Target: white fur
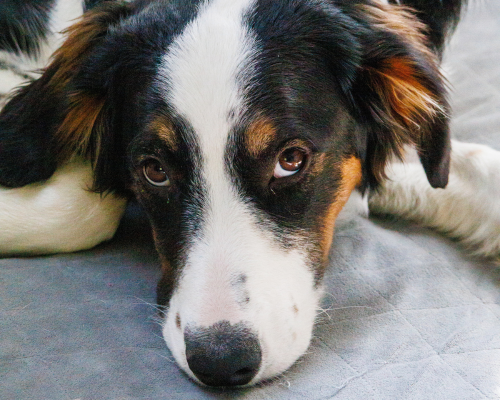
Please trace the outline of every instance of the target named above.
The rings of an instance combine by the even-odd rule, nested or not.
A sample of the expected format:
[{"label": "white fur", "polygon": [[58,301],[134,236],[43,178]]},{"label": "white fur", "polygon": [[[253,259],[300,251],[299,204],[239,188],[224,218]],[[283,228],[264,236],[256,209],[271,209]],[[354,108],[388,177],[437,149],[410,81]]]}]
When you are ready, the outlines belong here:
[{"label": "white fur", "polygon": [[[224,165],[224,158],[233,122],[230,115],[240,116],[244,106],[241,79],[251,73],[252,58],[255,54],[255,40],[242,24],[242,15],[253,5],[253,0],[214,0],[203,5],[196,19],[189,24],[165,57],[161,74],[171,85],[171,91],[166,93],[175,110],[187,120],[194,129],[203,157],[202,165],[197,166],[207,185],[208,193],[200,238],[194,239],[187,251],[187,260],[177,287],[172,297],[163,330],[165,339],[179,365],[196,380],[187,365],[183,333],[185,326],[207,327],[224,320],[233,323],[244,322],[257,332],[262,350],[262,361],[260,371],[251,383],[279,374],[291,365],[308,347],[320,294],[314,287],[313,273],[306,264],[307,244],[297,245],[295,250],[283,250],[276,242],[269,229],[258,225],[255,215],[257,211],[244,200],[233,185]],[[178,312],[182,322],[182,330],[176,328],[175,317]],[[246,282],[238,284],[238,278],[241,274],[246,276]],[[247,304],[243,301],[246,296],[250,299]],[[294,304],[299,311],[295,313]]]},{"label": "white fur", "polygon": [[19,55],[6,51],[0,51],[0,61],[15,68],[15,72],[8,70],[0,70],[0,102],[0,110],[8,100],[4,95],[12,93],[13,90],[27,81],[22,75],[35,79],[40,76],[40,70],[46,66],[51,55],[62,43],[64,38],[61,32],[72,24],[74,20],[82,15],[83,11],[83,0],[58,0],[52,10],[50,16],[49,29],[46,40],[41,41],[39,54],[35,57],[30,57],[23,54]]},{"label": "white fur", "polygon": [[55,50],[61,46],[64,40],[64,36],[62,32],[74,23],[83,13],[83,0],[57,0],[50,17],[50,34],[48,35],[46,43],[45,42],[41,49],[41,59],[48,59]]},{"label": "white fur", "polygon": [[[40,51],[37,57],[29,57],[25,55],[17,55],[13,53],[4,51],[0,51],[0,60],[16,67],[20,71],[35,78],[39,76],[38,70],[46,66],[48,60],[52,53],[62,44],[63,38],[61,31],[65,29],[74,23],[75,19],[81,16],[83,12],[83,0],[57,0],[50,14],[49,29],[46,40],[40,43]],[[0,77],[3,77],[0,70]]]},{"label": "white fur", "polygon": [[20,76],[9,70],[0,70],[0,93],[6,93],[10,92],[13,88],[22,84],[26,79]]},{"label": "white fur", "polygon": [[[75,160],[59,168],[48,181],[32,184],[21,188],[11,189],[0,187],[0,255],[29,254],[41,254],[69,252],[91,248],[103,241],[110,239],[114,234],[125,208],[126,199],[110,194],[104,196],[88,191],[93,179],[92,170],[89,164],[80,160]],[[41,50],[38,58],[30,58],[26,56],[19,56],[6,52],[0,52],[0,60],[16,66],[16,70],[37,78],[35,70],[46,65],[51,54],[61,43],[63,38],[60,32],[71,24],[73,20],[83,14],[82,0],[58,0],[51,14],[51,19],[47,41],[41,42]],[[22,83],[24,79],[10,71],[0,71],[0,93],[6,93]]]},{"label": "white fur", "polygon": [[9,70],[0,70],[0,111],[8,100],[8,96],[3,96],[6,95],[13,90],[12,89],[24,83],[25,79],[17,74]]},{"label": "white fur", "polygon": [[[258,228],[249,211],[235,198],[229,206],[225,215],[212,214],[204,237],[192,248],[177,289],[172,297],[163,332],[166,341],[180,366],[190,374],[184,354],[183,332],[175,326],[175,314],[179,313],[184,326],[192,324],[196,326],[211,326],[216,322],[225,320],[231,323],[245,322],[258,334],[262,351],[262,362],[260,371],[251,383],[274,376],[286,370],[308,348],[321,290],[315,290],[312,273],[305,265],[305,255],[301,250],[285,251],[276,246],[271,237]],[[245,284],[237,284],[240,273],[247,277]],[[243,303],[247,295],[250,302]],[[295,314],[294,305],[299,310]]]},{"label": "white fur", "polygon": [[434,228],[460,241],[465,245],[475,250],[476,254],[484,256],[500,256],[500,152],[483,145],[452,141],[451,166],[449,185],[444,189],[432,189],[427,181],[422,167],[416,160],[405,163],[395,162],[387,169],[389,179],[383,184],[380,190],[372,194],[369,201],[371,212],[390,214],[416,221],[426,226]]},{"label": "white fur", "polygon": [[88,162],[73,161],[58,169],[54,175],[46,182],[31,184],[21,188],[9,189],[0,187],[0,255],[27,254],[41,254],[69,252],[90,248],[113,236],[125,208],[126,199],[110,194],[104,196],[88,191],[93,179],[92,170]]}]

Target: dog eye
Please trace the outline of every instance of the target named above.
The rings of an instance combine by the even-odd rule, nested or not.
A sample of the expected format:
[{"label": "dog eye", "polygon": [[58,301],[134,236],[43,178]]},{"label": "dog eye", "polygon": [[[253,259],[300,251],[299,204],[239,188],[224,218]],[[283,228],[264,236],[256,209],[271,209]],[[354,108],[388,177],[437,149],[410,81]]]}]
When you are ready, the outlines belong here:
[{"label": "dog eye", "polygon": [[304,165],[306,160],[306,153],[302,150],[298,148],[289,148],[281,153],[278,161],[275,166],[274,171],[274,178],[281,178],[293,175],[300,171]]},{"label": "dog eye", "polygon": [[162,165],[159,161],[154,159],[150,159],[144,163],[143,168],[143,173],[147,181],[151,184],[155,186],[162,186],[162,187],[170,185],[170,181]]}]

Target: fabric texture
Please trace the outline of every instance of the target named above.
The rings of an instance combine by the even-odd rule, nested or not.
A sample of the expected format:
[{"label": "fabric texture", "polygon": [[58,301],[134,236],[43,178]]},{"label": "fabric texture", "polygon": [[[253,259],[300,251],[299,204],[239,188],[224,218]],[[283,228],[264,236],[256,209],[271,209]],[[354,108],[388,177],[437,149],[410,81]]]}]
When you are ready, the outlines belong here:
[{"label": "fabric texture", "polygon": [[[326,293],[309,351],[287,372],[273,381],[243,390],[207,390],[193,383],[179,370],[162,339],[154,305],[156,283],[160,275],[159,264],[144,216],[136,206],[131,205],[114,240],[89,251],[72,254],[30,258],[8,258],[0,260],[0,399],[10,400],[49,399],[230,399],[420,399],[425,400],[500,399],[500,270],[491,262],[472,258],[456,244],[436,233],[405,222],[355,216],[338,226],[331,256],[331,265],[325,277]],[[491,0],[472,3],[445,56],[445,69],[452,88],[451,100],[454,112],[452,132],[457,139],[487,144],[500,151],[500,1]]]}]

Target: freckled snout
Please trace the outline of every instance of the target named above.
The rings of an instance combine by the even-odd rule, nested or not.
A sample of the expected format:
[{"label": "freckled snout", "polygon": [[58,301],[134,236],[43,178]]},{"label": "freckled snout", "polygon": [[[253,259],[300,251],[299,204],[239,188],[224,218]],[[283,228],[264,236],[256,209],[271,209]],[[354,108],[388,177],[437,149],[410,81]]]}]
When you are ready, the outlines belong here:
[{"label": "freckled snout", "polygon": [[236,386],[248,384],[257,374],[260,367],[262,355],[258,337],[245,323],[239,323],[232,325],[227,321],[220,321],[209,327],[186,327],[184,335],[187,362],[190,369],[201,382],[209,386]]}]

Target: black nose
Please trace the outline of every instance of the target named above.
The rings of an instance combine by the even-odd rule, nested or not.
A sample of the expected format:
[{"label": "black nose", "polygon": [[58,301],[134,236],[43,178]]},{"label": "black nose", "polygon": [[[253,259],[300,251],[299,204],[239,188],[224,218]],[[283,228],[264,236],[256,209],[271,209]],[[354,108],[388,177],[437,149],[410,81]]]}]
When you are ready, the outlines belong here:
[{"label": "black nose", "polygon": [[261,349],[257,336],[243,323],[232,325],[227,321],[221,321],[207,328],[199,328],[187,327],[184,334],[186,349],[186,356],[189,367],[196,377],[205,384],[211,386],[234,386],[248,384],[258,372],[261,361]]}]

